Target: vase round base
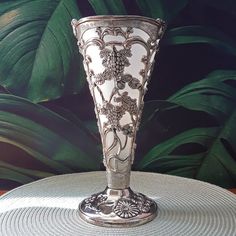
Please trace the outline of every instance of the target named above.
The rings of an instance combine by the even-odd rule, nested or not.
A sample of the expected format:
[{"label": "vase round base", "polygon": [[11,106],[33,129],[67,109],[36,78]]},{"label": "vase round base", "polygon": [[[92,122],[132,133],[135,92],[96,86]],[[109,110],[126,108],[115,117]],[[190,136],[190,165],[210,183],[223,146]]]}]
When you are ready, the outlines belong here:
[{"label": "vase round base", "polygon": [[140,193],[133,192],[130,188],[124,189],[111,189],[107,187],[104,191],[94,194],[90,197],[85,199],[80,203],[79,208],[79,214],[82,219],[90,223],[98,226],[111,227],[131,227],[141,225],[146,223],[152,220],[156,217],[157,213],[157,204],[151,199]]}]

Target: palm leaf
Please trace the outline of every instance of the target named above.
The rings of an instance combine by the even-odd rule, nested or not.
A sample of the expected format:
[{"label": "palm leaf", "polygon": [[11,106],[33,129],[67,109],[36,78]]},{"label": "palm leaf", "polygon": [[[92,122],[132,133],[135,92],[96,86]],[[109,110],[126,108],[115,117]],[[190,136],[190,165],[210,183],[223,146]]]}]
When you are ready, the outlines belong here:
[{"label": "palm leaf", "polygon": [[0,28],[1,26],[0,37],[1,44],[0,51],[0,84],[16,95],[28,98],[34,102],[38,102],[57,98],[64,94],[78,93],[84,83],[84,78],[81,60],[76,45],[76,41],[72,33],[70,22],[72,18],[79,18],[80,16],[75,0],[57,0],[53,1],[47,0],[39,0],[31,1],[22,0],[20,1],[10,1],[0,3]]}]

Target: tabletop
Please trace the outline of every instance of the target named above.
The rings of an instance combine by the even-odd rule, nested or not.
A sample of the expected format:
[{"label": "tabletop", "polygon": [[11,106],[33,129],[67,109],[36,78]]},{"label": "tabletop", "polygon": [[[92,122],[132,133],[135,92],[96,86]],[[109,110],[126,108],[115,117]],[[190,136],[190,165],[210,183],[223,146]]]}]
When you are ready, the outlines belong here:
[{"label": "tabletop", "polygon": [[144,193],[156,201],[159,209],[157,217],[152,221],[147,224],[141,226],[130,228],[106,228],[95,226],[83,221],[79,216],[77,209],[80,201],[91,194],[104,190],[106,183],[105,172],[87,172],[89,173],[71,174],[55,176],[31,183],[20,187],[3,195],[0,199],[0,236],[16,235],[20,236],[37,235],[44,236],[48,235],[59,236],[91,235],[120,236],[126,235],[135,236],[142,235],[155,236],[153,235],[168,236],[176,235],[195,236],[199,235],[204,236],[236,236],[235,230],[236,226],[235,216],[236,214],[236,195],[226,190],[214,185],[195,180],[173,176],[159,174],[139,172],[132,172],[131,179],[131,186],[133,190]]}]

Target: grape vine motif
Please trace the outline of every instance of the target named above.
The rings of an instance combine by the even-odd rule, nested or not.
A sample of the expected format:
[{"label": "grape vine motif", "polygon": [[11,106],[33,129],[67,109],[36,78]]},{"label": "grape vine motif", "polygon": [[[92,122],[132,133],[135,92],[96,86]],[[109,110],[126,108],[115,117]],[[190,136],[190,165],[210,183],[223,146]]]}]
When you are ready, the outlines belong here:
[{"label": "grape vine motif", "polygon": [[[94,71],[89,69],[89,64],[93,61],[88,54],[85,58],[85,62],[87,65],[91,92],[94,93],[93,89],[96,89],[101,98],[101,99],[96,105],[96,111],[98,115],[104,115],[107,120],[100,119],[99,127],[102,129],[102,137],[104,145],[105,166],[116,172],[121,171],[116,161],[124,162],[134,157],[132,150],[124,157],[120,158],[120,153],[128,147],[127,143],[132,142],[135,137],[137,127],[138,127],[143,104],[142,99],[145,92],[145,87],[142,82],[145,81],[146,69],[141,69],[139,74],[141,75],[142,79],[141,81],[130,74],[124,69],[130,66],[130,60],[132,56],[131,46],[139,41],[139,38],[129,36],[133,31],[132,27],[125,30],[119,27],[102,29],[99,26],[96,30],[98,37],[93,39],[96,46],[99,46],[100,51],[99,55],[101,59],[102,66],[104,67],[103,71],[99,73],[94,73]],[[123,43],[114,41],[108,42],[104,40],[105,35],[120,35],[126,39]],[[106,87],[102,86],[108,81],[114,82],[113,88],[108,98],[105,98],[103,90]],[[134,98],[130,97],[128,91],[133,90],[138,90],[136,94],[138,98]],[[147,56],[143,56],[141,60],[147,69],[148,60]],[[111,133],[113,133],[113,139],[111,144],[107,145],[107,137],[111,138]],[[121,139],[120,134],[122,134],[126,137]],[[141,41],[142,45],[146,45],[144,41]],[[131,145],[132,149],[136,145]]]},{"label": "grape vine motif", "polygon": [[[98,106],[98,112],[102,115],[106,115],[108,122],[104,124],[104,127],[107,128],[119,130],[122,130],[124,134],[131,138],[134,133],[133,129],[138,112],[137,101],[128,96],[128,92],[123,92],[122,94],[118,91],[125,89],[126,83],[133,89],[142,89],[142,86],[138,79],[135,78],[129,74],[124,74],[124,68],[130,65],[128,58],[132,56],[130,48],[125,48],[118,51],[113,44],[112,50],[107,48],[102,49],[100,53],[101,59],[103,57],[102,64],[105,68],[103,72],[98,74],[94,75],[95,81],[96,84],[101,85],[105,83],[105,81],[113,79],[116,83],[115,94],[119,94],[112,100],[118,104],[116,106],[110,102],[104,100],[102,105]],[[120,126],[120,121],[126,111],[130,114],[132,121],[132,125],[128,124],[123,127]],[[114,96],[114,94],[111,95]]]},{"label": "grape vine motif", "polygon": [[118,130],[118,131],[122,130],[124,134],[129,136],[130,137],[132,136],[133,132],[133,128],[131,125],[127,124],[125,126],[121,127],[120,122],[120,120],[127,111],[130,115],[133,123],[135,122],[135,117],[137,116],[138,112],[138,108],[136,103],[136,99],[131,99],[133,98],[129,97],[127,92],[123,92],[121,96],[119,97],[115,97],[114,100],[119,105],[115,105],[106,101],[103,102],[102,106],[98,107],[98,113],[102,115],[106,115],[108,122],[104,124],[104,127],[108,128],[109,126],[111,130],[114,129]]},{"label": "grape vine motif", "polygon": [[110,80],[114,79],[116,81],[116,85],[118,89],[124,89],[125,87],[125,83],[129,83],[127,84],[133,89],[141,89],[141,85],[138,79],[137,79],[133,77],[129,74],[124,74],[124,68],[130,65],[128,58],[132,56],[130,48],[126,49],[117,50],[115,46],[113,44],[112,50],[110,49],[104,48],[104,49],[100,51],[100,57],[103,58],[102,63],[102,65],[106,68],[103,72],[98,74],[94,76],[96,84],[100,85],[104,84],[106,80]]}]

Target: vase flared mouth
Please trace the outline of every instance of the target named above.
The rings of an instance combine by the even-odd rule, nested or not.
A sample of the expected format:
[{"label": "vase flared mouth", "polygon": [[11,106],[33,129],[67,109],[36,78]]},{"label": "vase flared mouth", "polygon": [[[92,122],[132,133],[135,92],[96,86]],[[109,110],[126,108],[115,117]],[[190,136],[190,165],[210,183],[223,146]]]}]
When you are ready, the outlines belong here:
[{"label": "vase flared mouth", "polygon": [[94,22],[101,21],[109,22],[118,21],[136,21],[145,22],[158,26],[163,25],[161,26],[165,26],[165,22],[161,19],[159,18],[155,19],[153,18],[136,15],[94,15],[96,16],[92,16],[84,17],[78,20],[74,19],[73,18],[72,23],[74,26],[78,26],[84,23]]}]

